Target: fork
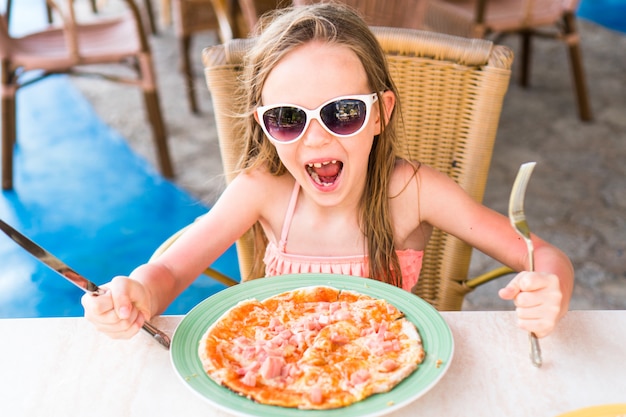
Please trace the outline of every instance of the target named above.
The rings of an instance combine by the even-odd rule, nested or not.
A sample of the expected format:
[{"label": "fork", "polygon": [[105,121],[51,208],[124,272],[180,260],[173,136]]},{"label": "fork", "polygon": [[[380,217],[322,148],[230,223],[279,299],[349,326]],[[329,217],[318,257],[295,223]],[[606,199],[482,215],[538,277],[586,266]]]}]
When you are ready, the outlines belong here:
[{"label": "fork", "polygon": [[[524,202],[527,185],[536,163],[537,162],[529,162],[521,165],[513,185],[509,202],[509,217],[511,224],[515,230],[524,240],[527,246],[529,262],[529,271],[534,271],[534,248],[530,236],[530,230],[526,218],[524,210]],[[533,365],[539,368],[542,364],[541,350],[538,339],[534,333],[530,331],[529,336],[531,352],[530,357]]]}]

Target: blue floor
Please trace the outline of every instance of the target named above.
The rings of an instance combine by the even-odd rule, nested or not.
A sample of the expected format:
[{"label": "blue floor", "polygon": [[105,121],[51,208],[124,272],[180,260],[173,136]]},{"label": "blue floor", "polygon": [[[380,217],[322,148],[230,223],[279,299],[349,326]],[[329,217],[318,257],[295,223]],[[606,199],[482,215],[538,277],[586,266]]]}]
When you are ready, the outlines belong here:
[{"label": "blue floor", "polygon": [[[121,136],[100,121],[88,103],[65,76],[55,76],[18,91],[18,145],[15,152],[14,190],[0,194],[0,217],[60,258],[80,273],[99,284],[109,281],[115,275],[129,273],[133,268],[147,260],[158,245],[174,232],[207,211],[206,207],[159,175],[154,168],[133,153]],[[81,316],[82,310],[79,300],[82,293],[32,257],[0,233],[0,317]],[[168,309],[169,314],[183,314],[200,301],[223,287],[203,276]],[[215,264],[224,272],[233,276],[238,275],[235,251],[231,249]]]},{"label": "blue floor", "polygon": [[596,23],[613,30],[626,33],[626,0],[582,0],[577,13],[579,17]]}]

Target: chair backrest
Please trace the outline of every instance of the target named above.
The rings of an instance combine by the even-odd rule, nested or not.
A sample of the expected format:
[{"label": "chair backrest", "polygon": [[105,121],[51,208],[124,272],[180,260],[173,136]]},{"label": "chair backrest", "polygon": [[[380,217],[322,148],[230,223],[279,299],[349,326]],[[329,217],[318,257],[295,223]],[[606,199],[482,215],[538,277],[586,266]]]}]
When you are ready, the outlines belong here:
[{"label": "chair backrest", "polygon": [[[230,0],[229,8],[231,24],[234,28],[235,36],[241,38],[246,37],[255,30],[260,17],[267,12],[280,8],[286,7],[290,5],[289,0]],[[226,2],[226,0],[212,0],[215,2]]]},{"label": "chair backrest", "polygon": [[424,27],[434,31],[466,37],[483,37],[490,32],[512,32],[554,24],[560,21],[565,12],[575,12],[580,0],[428,0],[427,8],[425,12]]},{"label": "chair backrest", "polygon": [[21,67],[26,71],[34,69],[60,73],[67,72],[80,65],[109,64],[122,61],[130,55],[146,54],[150,52],[147,37],[143,29],[140,10],[133,0],[122,0],[124,5],[119,12],[111,16],[100,17],[79,15],[74,9],[73,0],[46,0],[46,4],[60,17],[60,24],[42,28],[19,37],[12,37],[7,29],[9,25],[6,18],[0,28],[2,58],[10,56],[12,69]]},{"label": "chair backrest", "polygon": [[[404,145],[403,155],[434,167],[453,178],[477,201],[482,201],[504,96],[508,86],[513,55],[508,47],[498,46],[486,40],[461,38],[430,32],[408,29],[372,27],[387,56],[393,78],[399,90],[402,114],[400,132]],[[237,163],[242,153],[243,139],[232,118],[241,112],[240,103],[232,99],[242,67],[242,59],[254,39],[237,39],[226,44],[206,48],[203,53],[206,81],[211,94],[225,173],[228,181],[232,180]],[[460,282],[467,277],[472,247],[436,229],[426,249],[421,276],[416,290],[417,294],[440,310],[459,310],[465,293]],[[253,265],[253,245],[248,237],[237,242],[242,279],[246,278]]]},{"label": "chair backrest", "polygon": [[[371,26],[396,27],[418,29],[422,29],[422,24],[427,6],[429,0],[388,0],[384,1],[376,0],[339,0],[340,3],[343,3],[357,10],[363,17],[366,22]],[[338,0],[292,0],[292,4],[297,6]]]}]

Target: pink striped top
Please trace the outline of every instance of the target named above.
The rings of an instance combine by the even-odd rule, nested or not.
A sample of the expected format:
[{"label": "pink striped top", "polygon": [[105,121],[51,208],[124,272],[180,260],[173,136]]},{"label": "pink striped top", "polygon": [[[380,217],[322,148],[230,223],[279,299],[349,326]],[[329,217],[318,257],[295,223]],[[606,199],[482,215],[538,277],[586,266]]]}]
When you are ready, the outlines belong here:
[{"label": "pink striped top", "polygon": [[[264,259],[266,267],[266,276],[302,273],[327,273],[369,277],[367,254],[359,255],[329,257],[311,256],[286,253],[287,239],[300,188],[296,182],[286,215],[278,247],[272,240],[268,243]],[[403,280],[403,289],[410,291],[417,283],[422,265],[423,251],[410,249],[396,251],[400,264]]]}]

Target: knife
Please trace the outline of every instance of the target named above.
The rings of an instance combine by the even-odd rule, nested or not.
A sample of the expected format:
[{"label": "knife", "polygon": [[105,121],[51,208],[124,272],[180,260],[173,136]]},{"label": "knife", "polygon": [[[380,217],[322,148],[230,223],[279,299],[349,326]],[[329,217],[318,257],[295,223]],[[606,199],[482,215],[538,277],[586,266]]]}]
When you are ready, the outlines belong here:
[{"label": "knife", "polygon": [[[14,241],[40,261],[85,292],[95,295],[101,295],[105,293],[106,289],[101,288],[78,273],[52,254],[16,230],[0,218],[0,229]],[[170,346],[170,338],[163,332],[147,321],[145,321],[142,328],[146,331],[158,342],[168,350]]]}]

